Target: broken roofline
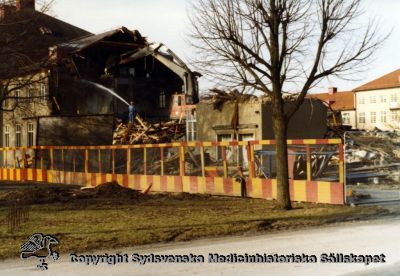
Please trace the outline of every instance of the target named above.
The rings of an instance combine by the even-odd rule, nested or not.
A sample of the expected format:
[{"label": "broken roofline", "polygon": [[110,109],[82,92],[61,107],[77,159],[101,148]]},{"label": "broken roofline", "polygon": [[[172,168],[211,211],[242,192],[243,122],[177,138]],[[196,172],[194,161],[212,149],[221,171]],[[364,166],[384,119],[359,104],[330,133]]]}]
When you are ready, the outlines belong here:
[{"label": "broken roofline", "polygon": [[[108,70],[117,65],[123,65],[144,57],[151,56],[165,66],[180,78],[184,85],[184,93],[192,97],[195,103],[198,101],[198,91],[197,78],[201,76],[201,74],[197,72],[192,72],[184,62],[171,50],[162,44],[150,43],[137,30],[131,31],[125,27],[121,27],[121,28],[96,35],[89,36],[82,38],[73,40],[67,43],[60,44],[49,51],[57,50],[57,48],[64,49],[67,55],[76,54],[81,55],[84,50],[97,45],[106,45],[112,47],[121,47],[127,49],[120,56],[120,60],[109,68],[105,68]],[[125,37],[121,43],[121,37],[115,39],[115,41],[111,40],[114,37],[119,34],[128,35],[128,42]],[[161,48],[165,48],[165,52],[161,51]],[[57,56],[58,60],[63,56]]]},{"label": "broken roofline", "polygon": [[[239,92],[235,89],[230,91],[221,90],[216,88],[210,90],[200,98],[200,101],[204,103],[213,103],[217,101],[221,102],[233,102],[237,101],[241,103],[271,103],[271,99],[269,95],[255,95],[251,93],[243,93]],[[295,102],[299,93],[286,93],[283,97],[284,103],[291,103]],[[320,102],[324,103],[324,101],[315,97],[311,97],[310,98],[308,94],[304,101],[311,101]]]},{"label": "broken roofline", "polygon": [[[126,53],[121,56],[121,60],[118,64],[126,64],[145,57],[150,56],[157,60],[177,75],[183,81],[185,89],[185,93],[192,96],[198,95],[197,83],[197,77],[201,77],[201,74],[197,72],[192,72],[184,62],[171,50],[161,43],[156,44],[151,44],[147,46],[130,53]],[[165,52],[161,52],[161,48],[165,48]]]},{"label": "broken roofline", "polygon": [[[135,30],[132,31],[127,28],[122,26],[123,27],[96,35],[90,35],[76,39],[70,41],[65,43],[59,44],[55,47],[65,48],[69,50],[73,53],[77,53],[82,51],[97,44],[110,42],[105,40],[110,38],[115,35],[120,34],[125,34],[129,35],[132,41],[126,42],[120,42],[119,45],[128,47],[129,46],[137,48],[139,47],[143,47],[148,45],[147,39],[141,35],[139,31]],[[111,45],[109,46],[113,46],[111,41]]]}]

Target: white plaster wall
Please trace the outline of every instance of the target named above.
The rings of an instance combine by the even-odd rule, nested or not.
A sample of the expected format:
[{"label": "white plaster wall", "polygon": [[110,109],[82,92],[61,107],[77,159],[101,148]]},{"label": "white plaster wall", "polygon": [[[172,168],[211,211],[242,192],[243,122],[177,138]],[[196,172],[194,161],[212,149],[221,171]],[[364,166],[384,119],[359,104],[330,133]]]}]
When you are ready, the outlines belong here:
[{"label": "white plaster wall", "polygon": [[[383,130],[387,130],[400,129],[400,125],[399,118],[396,120],[392,120],[391,111],[398,109],[400,115],[400,88],[393,88],[391,89],[385,89],[365,91],[356,93],[356,98],[357,122],[356,127],[360,129],[370,130],[376,127]],[[365,117],[366,119],[365,123],[359,123],[360,113],[365,113]],[[381,122],[381,111],[386,111],[386,122]],[[371,113],[376,111],[376,123],[371,122]],[[376,103],[371,103],[371,97],[376,97]],[[395,95],[397,101],[393,102],[391,99],[392,95]],[[386,98],[386,102],[382,102],[381,97]],[[362,99],[364,99],[364,103],[360,103]]]}]

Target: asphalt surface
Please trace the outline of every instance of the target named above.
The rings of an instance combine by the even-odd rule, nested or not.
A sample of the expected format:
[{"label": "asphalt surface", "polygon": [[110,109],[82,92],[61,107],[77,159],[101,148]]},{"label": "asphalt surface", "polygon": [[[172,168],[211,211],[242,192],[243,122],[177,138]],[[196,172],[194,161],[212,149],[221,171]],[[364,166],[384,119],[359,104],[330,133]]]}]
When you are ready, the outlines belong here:
[{"label": "asphalt surface", "polygon": [[[80,263],[72,263],[70,255],[63,255],[57,262],[49,261],[49,270],[41,271],[36,268],[37,260],[33,259],[26,261],[16,259],[3,261],[0,265],[0,275],[347,275],[351,276],[360,275],[400,275],[400,241],[398,237],[400,233],[400,217],[393,217],[388,219],[381,220],[347,223],[312,229],[247,237],[239,237],[197,241],[184,243],[178,243],[104,251],[92,253],[74,252],[77,256],[84,254],[128,254],[129,258],[128,263],[110,265],[103,263],[96,265],[87,265]],[[299,254],[314,255],[318,258],[317,263],[209,263],[208,257],[210,253],[225,255],[232,253],[243,254],[277,254],[282,255]],[[196,254],[194,255],[204,255],[205,263],[149,263],[142,265],[131,261],[132,253],[145,254],[178,255]],[[366,265],[362,263],[321,263],[320,255],[324,253],[332,253],[376,255],[385,254],[385,263],[379,263]]]}]

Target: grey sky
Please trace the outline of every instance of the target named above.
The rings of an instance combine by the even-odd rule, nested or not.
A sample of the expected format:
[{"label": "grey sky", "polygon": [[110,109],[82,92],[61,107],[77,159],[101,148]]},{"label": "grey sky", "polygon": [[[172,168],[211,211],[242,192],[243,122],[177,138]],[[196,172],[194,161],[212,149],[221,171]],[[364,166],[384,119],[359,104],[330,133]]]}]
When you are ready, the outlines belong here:
[{"label": "grey sky", "polygon": [[[53,7],[52,14],[60,19],[94,33],[98,33],[122,26],[138,30],[145,36],[149,37],[150,41],[161,42],[165,44],[186,61],[191,56],[191,52],[185,41],[188,30],[187,25],[187,12],[190,0],[83,0],[57,0]],[[380,76],[400,68],[399,48],[400,38],[400,0],[363,0],[367,16],[375,16],[379,17],[382,33],[394,28],[393,33],[378,53],[369,70],[364,74],[356,76],[358,80],[353,82],[333,79],[321,84],[313,90],[323,92],[330,86],[337,86],[341,90],[349,90]],[[203,88],[209,85],[203,80],[200,84]]]}]

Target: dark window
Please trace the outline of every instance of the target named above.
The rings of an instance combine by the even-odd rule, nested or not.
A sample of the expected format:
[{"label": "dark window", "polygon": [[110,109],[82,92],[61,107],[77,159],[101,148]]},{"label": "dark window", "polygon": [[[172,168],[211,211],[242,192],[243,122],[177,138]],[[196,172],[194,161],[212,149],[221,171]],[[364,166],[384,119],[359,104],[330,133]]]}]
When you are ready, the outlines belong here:
[{"label": "dark window", "polygon": [[15,128],[15,146],[17,147],[21,147],[21,125],[16,125]]},{"label": "dark window", "polygon": [[164,91],[161,91],[159,97],[159,107],[161,108],[165,108],[166,106],[166,97]]},{"label": "dark window", "polygon": [[10,147],[10,128],[9,126],[5,126],[4,131],[4,147]]},{"label": "dark window", "polygon": [[29,147],[34,146],[34,127],[33,123],[28,123],[27,134],[27,146]]}]

